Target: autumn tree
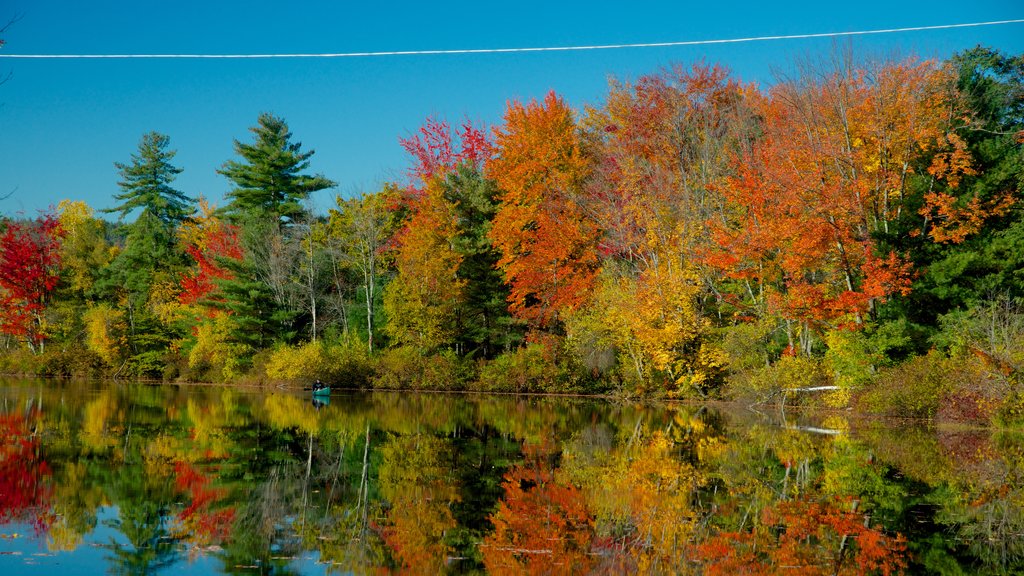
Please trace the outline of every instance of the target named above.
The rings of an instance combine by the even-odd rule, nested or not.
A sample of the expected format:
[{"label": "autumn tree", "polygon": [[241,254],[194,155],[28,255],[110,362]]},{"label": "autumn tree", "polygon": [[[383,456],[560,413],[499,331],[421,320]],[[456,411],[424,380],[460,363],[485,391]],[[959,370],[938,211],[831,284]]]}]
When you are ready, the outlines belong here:
[{"label": "autumn tree", "polygon": [[[109,303],[97,302],[95,285],[103,279],[103,271],[117,254],[117,249],[106,239],[110,224],[97,218],[92,208],[82,201],[62,200],[57,206],[58,217],[64,236],[61,246],[61,280],[53,297],[56,335],[66,343],[73,345],[79,343],[82,332],[86,333],[87,348],[93,349],[88,343],[92,338],[97,306],[109,308]],[[106,347],[100,355],[111,365],[118,354],[108,353],[110,349]]]},{"label": "autumn tree", "polygon": [[341,265],[357,270],[362,280],[362,289],[366,312],[367,346],[370,352],[374,350],[375,306],[381,274],[383,270],[384,252],[394,230],[394,214],[388,204],[398,200],[396,193],[388,188],[376,194],[364,194],[358,197],[349,199],[336,198],[337,209],[330,209],[328,242],[336,240]]},{"label": "autumn tree", "polygon": [[161,357],[173,335],[173,329],[160,321],[155,309],[172,300],[177,274],[185,267],[185,255],[176,240],[176,227],[192,215],[195,202],[171,185],[182,170],[171,163],[177,152],[168,149],[171,140],[165,135],[150,131],[141,138],[137,154],[132,154],[130,163],[114,163],[121,178],[118,184],[122,192],[114,197],[120,203],[104,212],[118,213],[119,221],[134,213],[136,220],[123,226],[124,247],[104,270],[95,291],[113,301],[126,313],[130,371],[138,373],[155,373],[163,369]]},{"label": "autumn tree", "polygon": [[465,282],[456,275],[463,257],[453,248],[450,240],[457,232],[451,205],[444,199],[440,180],[432,178],[421,196],[415,199],[404,226],[398,233],[394,258],[396,274],[383,293],[383,305],[388,321],[384,329],[394,342],[428,351],[451,345],[456,335],[456,320]]},{"label": "autumn tree", "polygon": [[448,123],[428,119],[418,134],[400,141],[413,160],[409,183],[401,203],[402,221],[391,241],[396,275],[384,291],[383,302],[388,321],[385,330],[394,341],[427,350],[453,345],[459,331],[458,324],[467,280],[458,274],[465,256],[456,248],[456,239],[461,232],[454,196],[445,185],[446,177],[461,164],[478,169],[491,149],[483,133],[467,122],[454,135]]},{"label": "autumn tree", "polygon": [[511,288],[509,309],[516,317],[527,321],[532,328],[543,329],[557,325],[563,313],[577,308],[585,301],[593,285],[599,267],[596,247],[598,236],[598,229],[587,217],[580,204],[584,181],[591,166],[583,151],[572,109],[552,91],[540,102],[513,102],[508,105],[503,124],[495,129],[495,156],[486,163],[486,175],[498,184],[500,204],[488,235],[501,255],[498,264]]},{"label": "autumn tree", "polygon": [[64,232],[56,215],[45,212],[33,221],[9,221],[0,235],[0,318],[0,332],[23,340],[33,352],[39,353],[43,351],[50,329],[46,314],[51,295],[58,285],[60,274],[61,242]]},{"label": "autumn tree", "polygon": [[575,486],[559,481],[545,455],[537,453],[536,447],[527,449],[526,460],[506,473],[503,484],[505,495],[492,519],[496,529],[481,545],[485,567],[490,574],[573,574],[586,573],[593,565],[594,559],[590,552],[594,538],[593,516],[581,491]]},{"label": "autumn tree", "polygon": [[197,217],[179,227],[179,239],[194,263],[179,279],[178,303],[181,307],[182,321],[189,325],[190,333],[183,340],[183,351],[188,353],[189,366],[196,370],[206,366],[218,371],[221,376],[233,374],[241,350],[230,342],[231,332],[236,326],[222,306],[225,298],[218,293],[218,282],[234,279],[229,262],[240,262],[243,256],[238,227],[228,223],[218,216],[214,207],[201,197]]},{"label": "autumn tree", "polygon": [[[907,258],[878,241],[908,214],[911,185],[921,152],[936,147],[955,151],[957,138],[946,118],[957,109],[949,94],[947,74],[933,63],[908,60],[864,70],[846,62],[832,70],[807,69],[798,79],[776,85],[756,105],[762,119],[763,135],[745,152],[736,156],[736,174],[724,191],[729,208],[725,224],[715,223],[720,253],[709,260],[747,287],[748,306],[765,307],[785,321],[791,349],[809,353],[816,333],[842,326],[861,326],[876,315],[878,305],[894,295],[907,295],[913,275]],[[963,171],[960,167],[943,176],[948,179]]]},{"label": "autumn tree", "polygon": [[856,510],[855,504],[839,499],[818,502],[803,499],[779,503],[762,511],[762,527],[757,527],[751,532],[729,532],[721,533],[694,547],[696,561],[710,575],[796,573],[812,575],[901,574],[907,565],[907,540],[900,535],[888,535],[881,528],[869,526],[869,518]]},{"label": "autumn tree", "polygon": [[728,159],[747,142],[751,114],[740,85],[722,68],[700,64],[689,67],[678,66],[639,78],[635,83],[612,82],[605,106],[589,109],[584,121],[584,142],[593,159],[583,204],[601,230],[599,249],[603,269],[592,302],[570,320],[570,340],[585,363],[600,369],[589,358],[601,356],[601,347],[619,352],[618,372],[641,389],[661,386],[673,392],[710,389],[719,379],[724,361],[710,341],[710,323],[704,316],[709,289],[718,278],[699,263],[710,236],[706,222],[720,213],[722,206],[721,185],[732,172]]}]

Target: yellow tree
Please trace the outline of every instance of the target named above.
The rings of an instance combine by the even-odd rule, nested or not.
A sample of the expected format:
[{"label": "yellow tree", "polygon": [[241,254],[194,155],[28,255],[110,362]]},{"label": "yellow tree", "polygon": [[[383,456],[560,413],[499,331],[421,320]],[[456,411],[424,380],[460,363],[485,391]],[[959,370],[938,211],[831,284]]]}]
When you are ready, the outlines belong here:
[{"label": "yellow tree", "polygon": [[450,343],[455,335],[455,316],[462,294],[464,283],[456,274],[462,258],[451,243],[457,232],[455,216],[451,204],[445,200],[440,180],[433,176],[427,182],[422,195],[412,200],[405,226],[395,237],[394,265],[398,273],[384,291],[383,304],[388,320],[385,331],[396,343],[418,347],[422,350],[432,350]]}]

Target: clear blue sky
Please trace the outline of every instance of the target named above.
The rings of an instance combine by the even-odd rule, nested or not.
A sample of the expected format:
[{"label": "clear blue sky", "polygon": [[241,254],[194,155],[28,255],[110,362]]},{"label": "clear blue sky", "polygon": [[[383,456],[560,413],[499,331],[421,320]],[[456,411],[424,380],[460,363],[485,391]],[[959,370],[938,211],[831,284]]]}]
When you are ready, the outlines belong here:
[{"label": "clear blue sky", "polygon": [[[259,112],[269,111],[286,118],[296,139],[316,151],[311,168],[339,182],[338,189],[318,193],[314,200],[320,211],[332,205],[335,195],[375,189],[385,180],[401,178],[409,164],[396,139],[417,129],[429,114],[457,123],[464,118],[489,125],[499,122],[507,100],[536,98],[553,88],[576,107],[602,102],[609,75],[628,80],[671,63],[704,60],[725,65],[740,78],[765,85],[800,56],[829,54],[833,40],[817,39],[743,44],[604,51],[297,60],[40,60],[0,59],[0,72],[12,76],[0,89],[0,196],[14,189],[13,196],[0,202],[0,213],[30,215],[65,198],[80,199],[97,208],[109,207],[118,186],[114,162],[128,162],[143,133],[154,130],[170,135],[182,172],[175,185],[186,194],[221,200],[230,183],[214,171],[233,155],[233,138],[248,141]],[[0,6],[0,20],[22,16],[5,34],[7,54],[106,53],[294,53],[551,46],[695,40],[935,25],[1023,18],[1024,4],[1020,0],[805,2],[560,2],[527,0],[516,2],[300,2],[291,4],[254,0],[155,1],[5,0]],[[1024,53],[1024,23],[999,26],[864,37],[852,41],[858,54],[913,54],[941,58],[981,43],[1014,54]]]}]

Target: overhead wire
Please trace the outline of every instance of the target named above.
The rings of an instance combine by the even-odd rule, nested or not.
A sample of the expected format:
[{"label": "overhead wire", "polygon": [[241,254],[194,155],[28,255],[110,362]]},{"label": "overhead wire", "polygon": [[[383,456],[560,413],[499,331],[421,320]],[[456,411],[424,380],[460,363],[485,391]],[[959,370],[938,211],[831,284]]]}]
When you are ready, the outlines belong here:
[{"label": "overhead wire", "polygon": [[353,58],[399,56],[408,56],[553,52],[648,48],[712,45],[803,39],[830,38],[900,33],[1003,25],[1024,23],[1024,18],[1004,20],[936,25],[849,31],[743,37],[738,38],[590,45],[529,47],[461,49],[375,51],[326,53],[303,53],[191,54],[20,54],[0,53],[0,58],[24,59],[236,59],[307,58]]}]

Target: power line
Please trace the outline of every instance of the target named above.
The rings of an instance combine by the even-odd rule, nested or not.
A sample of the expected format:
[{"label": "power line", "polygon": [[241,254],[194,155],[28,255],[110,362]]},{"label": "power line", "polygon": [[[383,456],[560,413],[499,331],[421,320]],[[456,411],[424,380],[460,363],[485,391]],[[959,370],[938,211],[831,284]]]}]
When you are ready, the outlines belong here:
[{"label": "power line", "polygon": [[144,58],[161,59],[171,58],[188,59],[258,59],[281,58],[347,58],[399,56],[446,55],[573,51],[710,45],[801,39],[828,38],[964,28],[1024,23],[1024,18],[1007,20],[854,31],[764,36],[723,39],[596,45],[538,47],[431,50],[386,51],[366,52],[330,53],[202,54],[10,54],[0,53],[0,58],[41,59],[140,59]]}]

